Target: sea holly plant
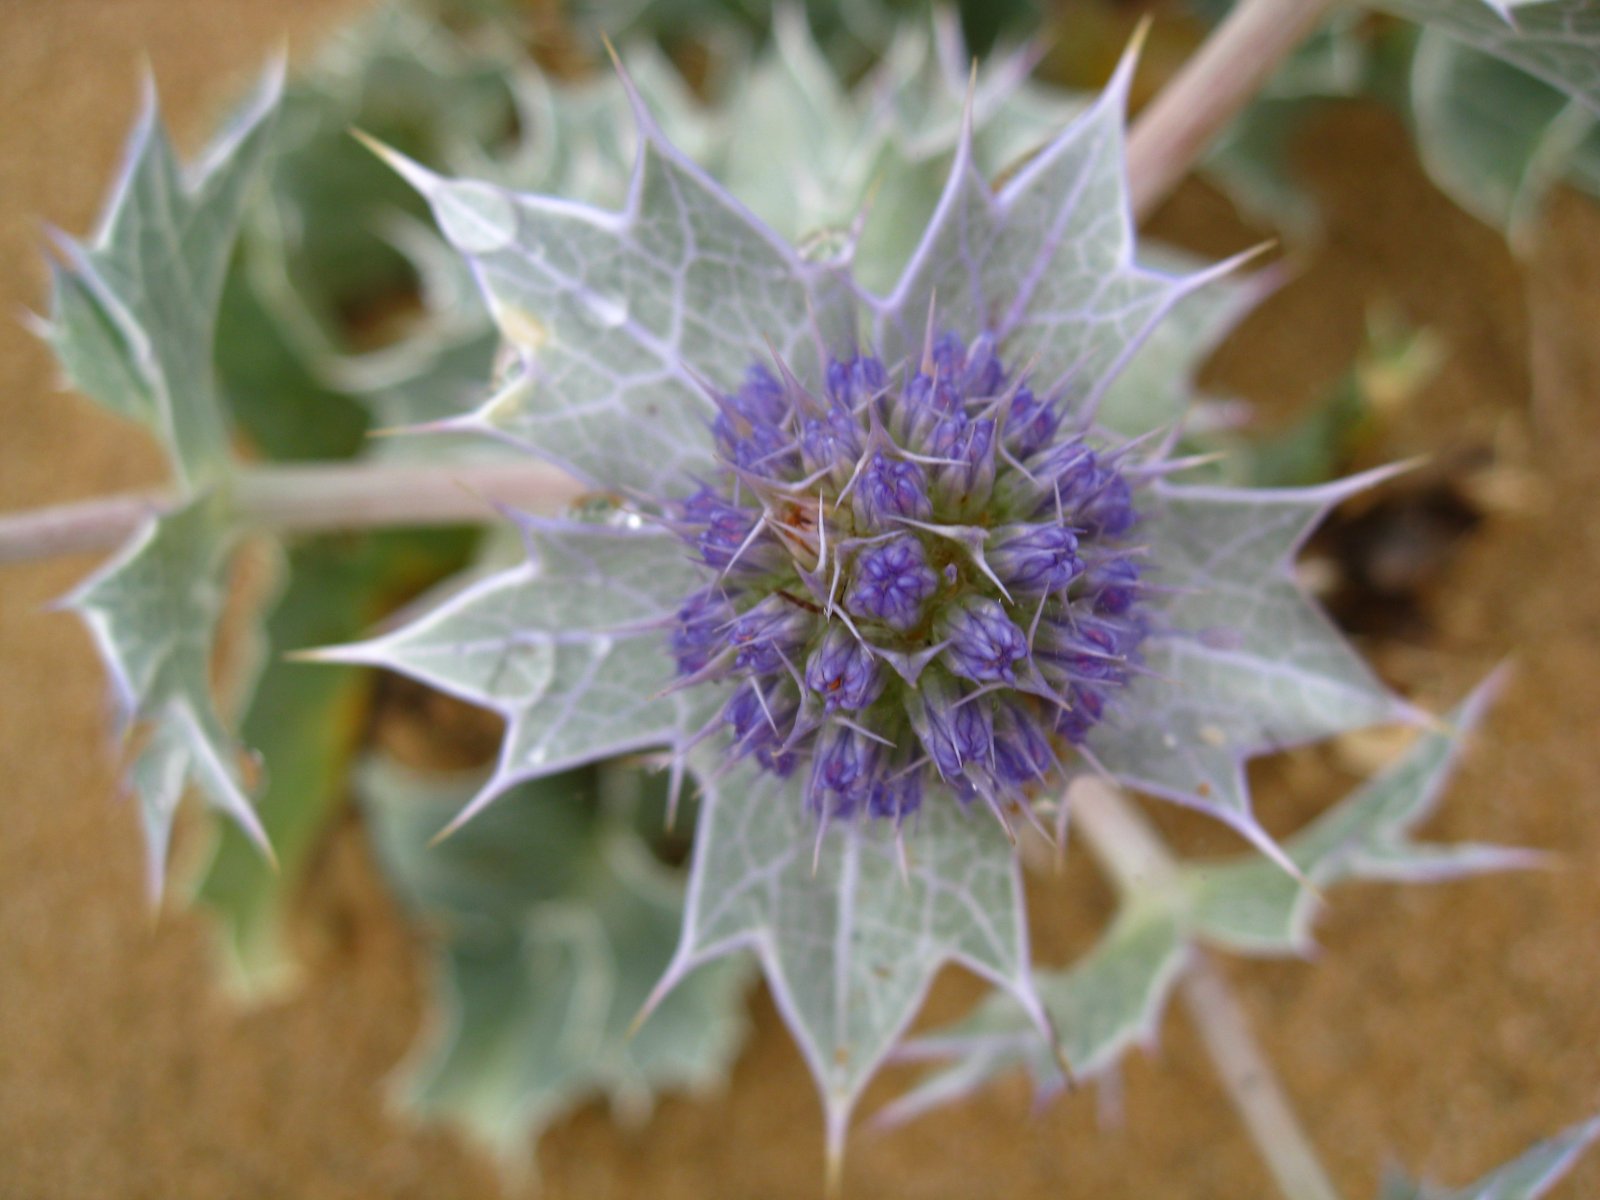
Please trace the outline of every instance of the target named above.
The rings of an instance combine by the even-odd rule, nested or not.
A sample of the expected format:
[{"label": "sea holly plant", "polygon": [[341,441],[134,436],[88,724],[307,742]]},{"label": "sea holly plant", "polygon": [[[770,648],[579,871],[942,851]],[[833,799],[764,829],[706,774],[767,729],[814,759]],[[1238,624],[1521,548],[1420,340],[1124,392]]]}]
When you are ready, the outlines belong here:
[{"label": "sea holly plant", "polygon": [[[476,53],[415,13],[381,19],[286,105],[290,137],[274,152],[275,74],[191,169],[177,165],[148,103],[103,227],[85,247],[65,238],[45,333],[77,388],[149,427],[173,455],[174,492],[6,523],[0,545],[28,554],[132,538],[69,601],[86,618],[117,687],[158,892],[176,808],[188,782],[295,871],[350,774],[390,886],[432,941],[440,1019],[400,1088],[412,1110],[458,1122],[510,1158],[567,1106],[593,1094],[640,1113],[658,1089],[715,1083],[738,1050],[742,964],[751,951],[820,1091],[830,1173],[836,1174],[863,1089],[891,1057],[939,1064],[879,1117],[901,1120],[1023,1067],[1045,1093],[1106,1072],[1154,1031],[1179,990],[1285,1195],[1336,1195],[1209,955],[1304,955],[1317,902],[1341,880],[1431,881],[1533,864],[1531,851],[1416,840],[1490,689],[1436,720],[1387,690],[1297,580],[1295,556],[1326,513],[1390,472],[1293,488],[1241,488],[1212,462],[1218,411],[1192,384],[1198,361],[1272,282],[1136,242],[1135,225],[1318,20],[1325,5],[1245,0],[1131,131],[1125,125],[1135,51],[1093,97],[1028,84],[1026,50],[968,69],[951,23],[907,26],[863,80],[847,88],[793,11],[708,103],[647,42],[623,51],[615,74],[565,85],[536,74],[498,29]],[[363,702],[341,684],[302,708],[271,671],[332,672],[354,664],[408,675],[503,718],[502,746],[482,773],[439,779],[342,735],[307,744]],[[1254,757],[1385,722],[1414,728],[1405,757],[1298,833],[1279,841],[1256,818],[1246,767]],[[1088,955],[1059,969],[1032,962],[1023,874],[1039,843],[1084,842],[1119,889],[1118,913]],[[1546,31],[1589,37],[1592,11],[1570,0],[1497,11],[1441,1],[1415,11],[1590,104],[1591,73]],[[339,590],[317,531],[465,522],[513,532],[363,640],[355,629],[428,581],[396,569],[415,538],[373,549]],[[263,533],[283,579],[268,630],[297,663],[214,650],[236,550]],[[413,421],[412,437],[344,447],[350,462],[248,466],[235,439],[303,458],[295,426],[316,423],[297,387],[350,413]],[[1184,804],[1231,828],[1251,850],[1225,863],[1176,859],[1123,792]],[[282,900],[223,846],[201,891],[242,929],[271,926]],[[1595,1136],[1578,1126],[1456,1195],[1538,1195]],[[994,995],[956,1025],[906,1036],[935,974],[952,962],[996,985]],[[390,344],[372,349],[348,312],[377,276],[418,287]],[[334,126],[387,111],[366,84],[395,72],[406,118],[361,135],[377,159],[344,174]],[[268,756],[260,811],[230,717],[243,707]],[[681,873],[652,853],[664,829],[688,841]],[[219,328],[263,351],[257,376]],[[1385,1195],[1434,1194],[1397,1178]],[[460,566],[470,547],[423,559]]]},{"label": "sea holly plant", "polygon": [[[511,705],[511,725],[494,778],[460,816],[463,822],[510,783],[663,742],[706,791],[680,967],[753,944],[825,1090],[830,1146],[836,1155],[857,1093],[911,1017],[934,970],[952,956],[1008,984],[1050,1034],[1018,945],[1024,923],[1009,849],[1039,790],[1060,788],[1081,760],[1212,812],[1276,854],[1251,814],[1239,764],[1257,750],[1401,715],[1402,711],[1287,580],[1287,554],[1314,515],[1340,494],[1261,497],[1173,485],[1159,447],[1100,442],[1093,423],[1111,375],[1165,311],[1211,276],[1167,277],[1136,266],[1121,185],[1120,125],[1131,57],[1099,101],[996,193],[977,174],[963,141],[932,223],[894,290],[884,298],[857,288],[844,262],[806,263],[668,145],[640,104],[641,151],[627,206],[620,215],[437,176],[397,158],[475,271],[519,361],[493,398],[456,428],[485,428],[551,457],[595,486],[629,498],[600,529],[522,517],[536,562],[522,579],[496,579],[407,628],[341,656],[417,673],[483,703]],[[1140,523],[1157,545],[1216,547],[1192,575],[1258,607],[1257,637],[1276,640],[1274,662],[1258,645],[1230,643],[1159,592],[1130,533]],[[869,930],[928,949],[906,980],[867,941]],[[1204,696],[1170,704],[1149,673],[1168,667],[1207,680]],[[988,811],[996,828],[982,832],[934,807]],[[812,936],[782,932],[798,910],[825,921]],[[900,858],[906,905],[879,899]],[[809,1004],[792,994],[800,977],[826,991]],[[687,556],[691,580],[652,559]],[[930,860],[947,873],[916,894]]]}]

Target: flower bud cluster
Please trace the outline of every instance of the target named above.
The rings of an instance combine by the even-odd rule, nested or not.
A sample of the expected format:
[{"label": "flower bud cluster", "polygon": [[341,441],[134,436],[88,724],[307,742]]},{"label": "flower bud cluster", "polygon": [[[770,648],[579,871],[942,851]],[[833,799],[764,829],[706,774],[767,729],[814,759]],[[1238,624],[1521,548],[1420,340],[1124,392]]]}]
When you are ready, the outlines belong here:
[{"label": "flower bud cluster", "polygon": [[1114,459],[1065,426],[1060,408],[1006,369],[987,333],[969,343],[944,333],[927,345],[920,361],[896,372],[866,354],[830,362],[821,396],[784,371],[754,365],[736,392],[714,395],[719,411],[712,425],[723,476],[670,507],[668,519],[714,577],[680,607],[671,646],[684,683],[722,682],[733,687],[719,720],[731,733],[734,751],[783,776],[804,770],[809,806],[824,819],[869,815],[899,820],[917,809],[930,788],[943,784],[964,802],[980,797],[1000,814],[1048,783],[1137,668],[1146,588],[1129,535],[1138,518],[1129,482]]}]

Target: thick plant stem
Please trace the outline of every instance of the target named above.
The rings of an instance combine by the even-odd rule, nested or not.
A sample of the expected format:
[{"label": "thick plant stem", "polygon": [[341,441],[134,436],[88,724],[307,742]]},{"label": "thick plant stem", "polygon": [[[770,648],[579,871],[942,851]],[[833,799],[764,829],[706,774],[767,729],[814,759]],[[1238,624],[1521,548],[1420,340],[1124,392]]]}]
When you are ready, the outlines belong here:
[{"label": "thick plant stem", "polygon": [[[1208,952],[1195,946],[1180,984],[1185,1005],[1224,1087],[1286,1200],[1340,1200],[1309,1138],[1299,1124],[1287,1096],[1250,1031],[1242,1009]],[[1160,894],[1176,890],[1178,875],[1174,858],[1139,813],[1116,788],[1099,780],[1079,780],[1069,795],[1073,823],[1121,890]]]},{"label": "thick plant stem", "polygon": [[1260,90],[1281,62],[1313,32],[1339,0],[1239,0],[1218,27],[1137,118],[1129,134],[1127,157],[1132,209],[1137,219],[1146,218],[1185,176],[1223,129]]},{"label": "thick plant stem", "polygon": [[1307,1135],[1300,1127],[1288,1099],[1251,1032],[1242,1008],[1209,953],[1196,949],[1180,984],[1183,1000],[1225,1088],[1287,1200],[1340,1200]]},{"label": "thick plant stem", "polygon": [[[481,523],[495,516],[495,503],[541,513],[555,510],[582,494],[582,486],[566,474],[540,463],[497,461],[440,465],[324,464],[246,469],[233,482],[233,496],[243,525],[281,532],[326,532],[377,527]],[[171,509],[178,501],[174,494],[156,491],[121,495],[0,517],[0,564],[110,549],[122,542],[149,518]]]}]

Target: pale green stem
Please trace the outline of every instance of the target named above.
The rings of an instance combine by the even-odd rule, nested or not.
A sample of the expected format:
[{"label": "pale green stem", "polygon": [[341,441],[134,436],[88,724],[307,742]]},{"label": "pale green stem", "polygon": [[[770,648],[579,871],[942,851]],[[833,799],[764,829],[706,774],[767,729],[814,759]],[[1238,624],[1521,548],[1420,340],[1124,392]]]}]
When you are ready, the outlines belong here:
[{"label": "pale green stem", "polygon": [[[482,523],[495,517],[495,503],[529,511],[552,513],[581,495],[582,486],[560,471],[533,461],[501,461],[447,464],[325,464],[252,468],[241,471],[232,486],[236,509],[243,526],[281,532],[328,532],[378,527]],[[148,519],[169,510],[180,501],[172,492],[150,490],[0,517],[0,564],[110,549],[122,542]]]},{"label": "pale green stem", "polygon": [[1317,28],[1340,0],[1240,0],[1201,46],[1139,116],[1129,133],[1127,159],[1132,209],[1138,220],[1147,217],[1183,178],[1232,119],[1256,96],[1279,65]]},{"label": "pale green stem", "polygon": [[[1309,1138],[1300,1125],[1287,1096],[1251,1032],[1244,1013],[1212,958],[1203,948],[1195,946],[1179,986],[1184,1002],[1224,1087],[1286,1200],[1340,1200]],[[1178,884],[1177,862],[1140,813],[1117,789],[1099,780],[1079,780],[1069,795],[1073,823],[1122,892],[1173,894]]]}]

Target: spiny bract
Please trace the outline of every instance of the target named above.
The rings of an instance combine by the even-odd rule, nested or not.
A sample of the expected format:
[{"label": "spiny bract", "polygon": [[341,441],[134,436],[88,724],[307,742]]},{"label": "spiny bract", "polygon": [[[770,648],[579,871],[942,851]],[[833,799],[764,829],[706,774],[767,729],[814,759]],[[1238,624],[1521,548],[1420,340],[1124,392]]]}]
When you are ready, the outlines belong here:
[{"label": "spiny bract", "polygon": [[1060,742],[1079,745],[1134,668],[1145,632],[1139,563],[1128,538],[1137,518],[1128,476],[1064,420],[1055,396],[1040,397],[1001,361],[992,332],[967,342],[950,331],[928,338],[917,361],[892,367],[865,353],[830,360],[818,395],[784,368],[753,364],[737,392],[711,391],[721,476],[670,508],[673,523],[715,577],[679,609],[671,644],[685,683],[726,680],[735,687],[722,712],[737,756],[750,755],[776,774],[806,771],[808,806],[821,817],[904,817],[919,807],[930,785],[943,781],[964,801],[980,797],[998,813],[1055,772]]}]

